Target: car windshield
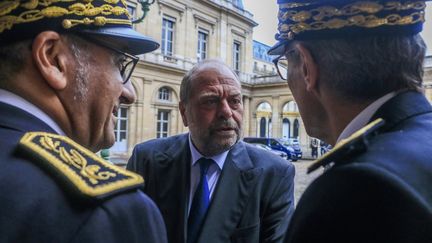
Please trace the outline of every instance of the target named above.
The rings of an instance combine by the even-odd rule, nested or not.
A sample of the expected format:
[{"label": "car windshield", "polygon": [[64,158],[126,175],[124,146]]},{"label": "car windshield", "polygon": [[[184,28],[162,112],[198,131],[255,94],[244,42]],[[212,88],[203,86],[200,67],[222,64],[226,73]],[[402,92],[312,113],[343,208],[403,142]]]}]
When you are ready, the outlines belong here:
[{"label": "car windshield", "polygon": [[284,146],[288,146],[297,145],[299,144],[298,139],[295,139],[292,138],[288,139],[280,139],[279,142],[281,142]]},{"label": "car windshield", "polygon": [[263,144],[255,143],[254,144],[254,145],[263,149],[267,150],[271,150],[271,148]]}]

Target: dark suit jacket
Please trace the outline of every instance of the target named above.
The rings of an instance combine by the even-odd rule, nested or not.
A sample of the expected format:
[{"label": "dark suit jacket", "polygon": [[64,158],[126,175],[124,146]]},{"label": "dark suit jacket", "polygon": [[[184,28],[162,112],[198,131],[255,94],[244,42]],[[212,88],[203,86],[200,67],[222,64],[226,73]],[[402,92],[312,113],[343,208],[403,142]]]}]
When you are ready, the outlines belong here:
[{"label": "dark suit jacket", "polygon": [[[238,142],[229,152],[211,202],[198,242],[209,243],[244,242],[250,243],[259,242],[280,242],[287,227],[293,210],[293,180],[295,171],[292,164],[266,151],[255,148],[243,142]],[[145,191],[155,202],[161,211],[167,227],[169,243],[184,243],[186,238],[187,208],[189,195],[191,155],[188,140],[188,133],[172,137],[154,140],[137,145],[129,162],[127,168],[143,175],[145,182]]]},{"label": "dark suit jacket", "polygon": [[119,193],[103,201],[86,201],[78,199],[68,192],[52,172],[42,168],[33,160],[37,159],[23,152],[18,145],[20,138],[28,131],[42,131],[55,133],[50,127],[32,115],[19,109],[0,102],[0,234],[0,242],[124,242],[150,242],[155,243],[166,242],[166,233],[162,218],[155,204],[145,195],[136,189]]},{"label": "dark suit jacket", "polygon": [[[372,120],[382,117],[385,121],[385,125],[378,130],[378,134],[363,142],[366,147],[365,151],[357,154],[353,152],[350,156],[336,158],[335,165],[311,184],[302,197],[294,214],[285,242],[297,242],[301,243],[316,242],[356,242],[360,243],[377,242],[407,243],[432,242],[432,107],[423,95],[415,92],[405,92],[398,95],[387,102],[377,111]],[[350,151],[355,151],[354,146]]]}]

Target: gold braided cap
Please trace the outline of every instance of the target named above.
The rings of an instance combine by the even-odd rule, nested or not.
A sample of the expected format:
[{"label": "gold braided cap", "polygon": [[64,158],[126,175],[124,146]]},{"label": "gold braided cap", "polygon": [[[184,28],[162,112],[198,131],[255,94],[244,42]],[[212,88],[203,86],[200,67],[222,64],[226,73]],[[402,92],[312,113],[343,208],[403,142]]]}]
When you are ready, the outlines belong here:
[{"label": "gold braided cap", "polygon": [[131,25],[130,15],[127,9],[127,4],[125,0],[40,0],[31,0],[27,1],[17,0],[8,0],[0,2],[0,34],[6,30],[10,30],[19,25],[28,25],[31,29],[32,24],[42,20],[51,19],[62,19],[61,25],[65,29],[69,29],[79,25],[94,26],[103,26],[107,24],[116,25]]}]

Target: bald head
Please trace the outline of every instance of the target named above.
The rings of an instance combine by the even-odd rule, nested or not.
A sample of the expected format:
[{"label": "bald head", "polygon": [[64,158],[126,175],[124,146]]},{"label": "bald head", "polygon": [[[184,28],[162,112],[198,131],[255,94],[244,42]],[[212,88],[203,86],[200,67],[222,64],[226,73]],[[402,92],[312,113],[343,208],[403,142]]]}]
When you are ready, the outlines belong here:
[{"label": "bald head", "polygon": [[235,79],[240,85],[239,79],[236,73],[229,67],[225,63],[218,59],[206,59],[193,67],[184,77],[181,83],[180,92],[180,101],[186,104],[190,97],[190,93],[192,89],[192,84],[196,77],[202,72],[208,70],[214,70],[222,72],[231,73]]}]

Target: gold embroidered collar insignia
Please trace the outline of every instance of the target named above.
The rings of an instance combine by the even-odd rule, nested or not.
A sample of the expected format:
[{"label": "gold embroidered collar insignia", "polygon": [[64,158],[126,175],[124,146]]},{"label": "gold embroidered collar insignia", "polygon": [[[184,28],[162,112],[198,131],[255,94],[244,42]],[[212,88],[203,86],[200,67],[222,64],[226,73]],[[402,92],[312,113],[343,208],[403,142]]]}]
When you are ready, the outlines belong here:
[{"label": "gold embroidered collar insignia", "polygon": [[42,132],[28,132],[20,139],[20,147],[36,158],[35,160],[39,165],[53,173],[55,178],[60,178],[62,184],[63,184],[77,196],[92,199],[102,200],[119,193],[141,187],[144,181],[142,177],[132,172],[125,170],[106,161],[87,149],[68,138],[64,136]]},{"label": "gold embroidered collar insignia", "polygon": [[331,162],[335,162],[340,161],[345,159],[349,160],[348,157],[366,151],[369,142],[368,141],[372,136],[376,134],[379,128],[384,125],[385,121],[379,117],[365,126],[353,134],[349,137],[340,141],[334,148],[317,160],[308,168],[307,173],[311,173],[320,167],[330,164]]}]

